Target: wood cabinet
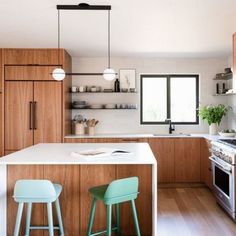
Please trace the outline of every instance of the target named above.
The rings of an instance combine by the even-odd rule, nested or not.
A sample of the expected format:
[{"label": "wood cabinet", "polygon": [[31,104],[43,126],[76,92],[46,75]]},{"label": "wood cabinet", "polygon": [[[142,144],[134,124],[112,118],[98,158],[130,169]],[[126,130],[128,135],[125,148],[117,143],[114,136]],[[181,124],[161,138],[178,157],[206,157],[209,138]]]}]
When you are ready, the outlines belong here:
[{"label": "wood cabinet", "polygon": [[174,174],[175,167],[174,166],[174,147],[175,143],[174,139],[170,138],[150,138],[149,140],[149,144],[157,160],[158,166],[158,182],[163,183],[173,183],[175,175]]},{"label": "wood cabinet", "polygon": [[150,138],[149,141],[150,146],[157,160],[158,166],[158,183],[186,183],[190,182],[192,183],[197,182],[198,184],[201,180],[200,179],[200,138]]},{"label": "wood cabinet", "polygon": [[46,82],[6,81],[5,86],[5,151],[19,150],[26,147],[42,142],[61,142],[62,127],[61,120],[61,111],[62,107],[61,102],[61,83],[57,82]]},{"label": "wood cabinet", "polygon": [[35,115],[34,134],[34,144],[41,143],[47,143],[62,142],[62,103],[61,105],[62,95],[61,91],[62,87],[60,82],[34,82],[34,111]]},{"label": "wood cabinet", "polygon": [[51,74],[52,72],[56,67],[57,66],[32,66],[12,65],[6,65],[5,68],[5,80],[12,80],[21,81],[19,80],[28,81],[32,81],[37,80],[41,81],[45,80],[54,81]]},{"label": "wood cabinet", "polygon": [[3,152],[7,153],[15,151],[40,142],[62,142],[64,136],[71,133],[71,111],[70,107],[71,101],[71,95],[70,90],[72,78],[68,76],[61,82],[57,82],[53,80],[51,74],[54,68],[60,66],[68,72],[71,72],[71,56],[64,50],[60,49],[60,65],[58,65],[58,49],[0,49],[0,72],[1,76],[0,83],[0,95],[2,83],[2,98],[4,105],[1,110],[0,125],[0,148]]},{"label": "wood cabinet", "polygon": [[[141,234],[142,236],[152,236],[152,178],[151,165],[130,165],[9,165],[7,175],[7,215],[8,225],[7,223],[8,236],[13,235],[17,210],[17,205],[12,197],[14,187],[16,180],[25,178],[29,179],[48,179],[55,183],[62,184],[63,189],[60,197],[60,201],[65,233],[66,236],[73,236],[78,235],[85,236],[86,234],[92,200],[91,196],[87,190],[94,186],[107,184],[115,179],[133,176],[139,177],[139,194],[136,201],[136,205]],[[134,228],[131,210],[130,203],[123,203],[120,210],[121,220],[121,227],[122,235],[131,236],[136,235]],[[47,225],[47,212],[45,207],[41,204],[34,204],[32,212],[32,225]],[[106,228],[106,210],[103,204],[99,201],[96,208],[93,230],[100,230]],[[47,231],[34,230],[29,234],[33,236],[48,235]],[[25,223],[25,210],[24,213],[20,235],[24,235]],[[55,225],[57,223],[56,214],[54,216]]]},{"label": "wood cabinet", "polygon": [[14,150],[19,150],[26,147],[33,145],[33,137],[32,122],[31,118],[32,114],[32,108],[31,104],[33,101],[33,82],[6,82],[5,85],[5,150],[9,151]]},{"label": "wood cabinet", "polygon": [[177,138],[179,139],[175,139],[175,155],[174,159],[175,171],[175,182],[199,182],[201,181],[200,176],[200,138]]},{"label": "wood cabinet", "polygon": [[1,91],[0,93],[0,157],[4,155],[4,149],[3,144],[4,146],[3,142],[4,138],[3,137],[3,132],[4,128],[3,123],[3,97]]},{"label": "wood cabinet", "polygon": [[209,158],[211,154],[209,150],[210,146],[210,145],[209,141],[205,139],[201,139],[201,181],[205,183],[210,189],[213,189],[213,182],[212,169],[211,162],[209,159]]}]

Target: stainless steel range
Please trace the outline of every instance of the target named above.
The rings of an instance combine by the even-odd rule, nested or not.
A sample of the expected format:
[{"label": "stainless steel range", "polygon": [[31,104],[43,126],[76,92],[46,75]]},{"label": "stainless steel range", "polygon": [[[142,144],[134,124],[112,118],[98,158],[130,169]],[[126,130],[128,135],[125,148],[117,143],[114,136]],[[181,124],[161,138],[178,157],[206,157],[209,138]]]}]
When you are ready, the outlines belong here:
[{"label": "stainless steel range", "polygon": [[236,165],[236,139],[222,139],[211,142],[212,146],[210,152],[211,150],[212,156],[208,158],[210,159],[212,163],[213,183],[214,191],[218,202],[228,213],[236,222],[236,169],[235,171]]}]

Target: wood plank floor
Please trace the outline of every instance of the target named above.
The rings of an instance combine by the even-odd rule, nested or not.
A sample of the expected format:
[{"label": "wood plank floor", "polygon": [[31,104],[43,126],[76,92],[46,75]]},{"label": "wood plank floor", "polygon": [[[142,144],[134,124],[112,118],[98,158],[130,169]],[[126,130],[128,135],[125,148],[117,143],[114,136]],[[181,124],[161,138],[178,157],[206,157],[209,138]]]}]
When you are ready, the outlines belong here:
[{"label": "wood plank floor", "polygon": [[158,190],[158,236],[236,236],[236,225],[217,204],[214,197],[210,191],[206,188],[162,188]]}]

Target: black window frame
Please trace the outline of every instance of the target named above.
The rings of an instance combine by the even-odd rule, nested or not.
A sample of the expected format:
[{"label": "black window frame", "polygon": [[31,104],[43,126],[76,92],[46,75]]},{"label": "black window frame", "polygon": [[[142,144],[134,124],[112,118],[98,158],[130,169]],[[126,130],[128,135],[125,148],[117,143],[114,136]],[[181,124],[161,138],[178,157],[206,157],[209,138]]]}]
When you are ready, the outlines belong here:
[{"label": "black window frame", "polygon": [[181,125],[199,125],[199,118],[197,109],[199,108],[199,74],[141,74],[140,77],[140,124],[143,125],[158,125],[167,124],[167,122],[157,122],[143,121],[143,79],[146,77],[150,78],[151,77],[155,78],[162,77],[160,78],[166,77],[167,79],[167,105],[167,118],[172,118],[170,117],[171,111],[171,105],[170,107],[171,101],[170,103],[171,97],[170,89],[171,79],[169,78],[173,77],[177,77],[175,78],[182,77],[180,78],[187,77],[192,77],[196,78],[196,118],[195,122],[172,122],[172,124]]}]

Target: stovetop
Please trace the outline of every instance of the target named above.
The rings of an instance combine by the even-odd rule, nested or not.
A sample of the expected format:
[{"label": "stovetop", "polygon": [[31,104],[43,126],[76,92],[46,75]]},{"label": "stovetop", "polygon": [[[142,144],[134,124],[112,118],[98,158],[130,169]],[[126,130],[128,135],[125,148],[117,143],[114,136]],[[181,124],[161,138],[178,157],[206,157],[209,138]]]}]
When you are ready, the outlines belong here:
[{"label": "stovetop", "polygon": [[218,142],[228,145],[236,149],[236,139],[219,139]]}]

